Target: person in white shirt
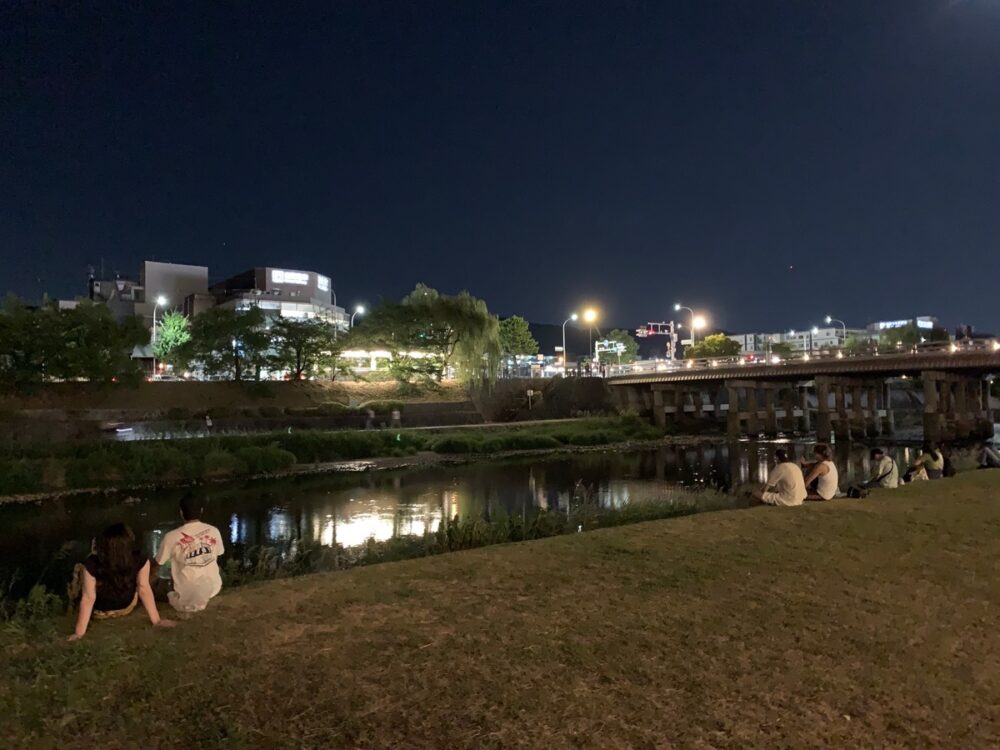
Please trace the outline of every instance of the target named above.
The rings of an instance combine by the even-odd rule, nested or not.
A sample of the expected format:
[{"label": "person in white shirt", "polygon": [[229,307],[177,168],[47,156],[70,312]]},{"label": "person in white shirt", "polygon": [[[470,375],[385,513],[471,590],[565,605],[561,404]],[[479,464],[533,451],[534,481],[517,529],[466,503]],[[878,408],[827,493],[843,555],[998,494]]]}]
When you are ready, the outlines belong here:
[{"label": "person in white shirt", "polygon": [[819,442],[814,448],[815,462],[803,462],[802,470],[806,473],[804,481],[809,491],[806,499],[812,501],[826,501],[835,498],[839,490],[839,478],[837,468],[833,461],[832,451],[829,445]]},{"label": "person in white shirt", "polygon": [[872,477],[863,484],[864,488],[898,488],[899,482],[899,473],[897,464],[892,458],[886,455],[882,448],[873,448],[870,453],[872,469]]},{"label": "person in white shirt", "polygon": [[167,595],[170,604],[179,612],[192,613],[204,610],[210,599],[220,592],[222,583],[217,559],[225,553],[221,534],[217,528],[201,521],[202,507],[190,492],[180,500],[180,511],[184,524],[164,535],[156,559],[157,565],[163,565],[169,563],[173,588]]},{"label": "person in white shirt", "polygon": [[791,462],[786,451],[778,448],[775,452],[776,464],[770,472],[767,483],[762,487],[753,493],[754,497],[761,502],[771,505],[788,506],[794,506],[801,505],[807,496],[802,470],[795,464]]}]

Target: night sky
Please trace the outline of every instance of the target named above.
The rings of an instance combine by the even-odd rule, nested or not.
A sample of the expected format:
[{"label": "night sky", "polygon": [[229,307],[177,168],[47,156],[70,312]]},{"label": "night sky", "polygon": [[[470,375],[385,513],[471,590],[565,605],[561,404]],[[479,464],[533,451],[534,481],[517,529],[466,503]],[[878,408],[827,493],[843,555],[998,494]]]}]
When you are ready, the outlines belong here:
[{"label": "night sky", "polygon": [[3,2],[0,6],[0,245],[6,272],[1,286],[27,296],[83,294],[88,264],[133,276],[142,258],[206,264],[213,280],[261,264],[329,273],[342,305],[400,296],[420,280],[449,293],[466,287],[498,313],[557,323],[585,301],[602,307],[605,324],[628,326],[671,317],[674,300],[706,310],[714,324],[734,331],[803,328],[830,312],[852,325],[925,313],[986,330],[1000,330],[1000,3],[995,0],[900,0],[617,2],[204,2]]}]

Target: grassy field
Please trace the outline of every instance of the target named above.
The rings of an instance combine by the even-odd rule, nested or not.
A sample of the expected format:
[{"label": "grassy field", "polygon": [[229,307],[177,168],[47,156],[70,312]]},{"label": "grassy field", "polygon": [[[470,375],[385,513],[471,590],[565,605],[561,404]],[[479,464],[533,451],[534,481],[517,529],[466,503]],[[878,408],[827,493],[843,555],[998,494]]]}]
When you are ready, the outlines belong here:
[{"label": "grassy field", "polygon": [[17,747],[678,747],[689,748],[908,747],[993,748],[1000,739],[1000,472],[972,472],[955,478],[873,495],[865,501],[844,500],[792,509],[763,508],[707,514],[257,585],[224,594],[205,613],[169,631],[153,631],[138,614],[125,621],[95,623],[84,642],[64,643],[70,620],[33,626],[7,625],[0,634],[0,747]]}]

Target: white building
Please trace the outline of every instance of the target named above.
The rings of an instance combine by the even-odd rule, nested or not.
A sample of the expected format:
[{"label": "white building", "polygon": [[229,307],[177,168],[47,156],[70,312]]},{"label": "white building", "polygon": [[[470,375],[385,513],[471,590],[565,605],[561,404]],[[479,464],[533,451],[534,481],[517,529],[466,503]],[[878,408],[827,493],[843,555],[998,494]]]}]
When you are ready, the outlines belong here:
[{"label": "white building", "polygon": [[846,339],[851,337],[870,338],[871,334],[865,329],[845,329],[840,326],[826,326],[799,330],[792,330],[781,333],[751,333],[728,335],[730,339],[738,342],[741,347],[741,354],[769,355],[775,344],[789,345],[795,352],[806,353],[841,348],[845,345]]}]

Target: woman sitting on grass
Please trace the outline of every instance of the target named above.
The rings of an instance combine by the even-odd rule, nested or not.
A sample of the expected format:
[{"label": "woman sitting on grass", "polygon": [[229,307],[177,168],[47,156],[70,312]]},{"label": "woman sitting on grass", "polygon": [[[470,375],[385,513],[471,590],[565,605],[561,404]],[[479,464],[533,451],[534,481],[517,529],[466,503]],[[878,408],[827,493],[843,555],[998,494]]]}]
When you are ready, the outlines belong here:
[{"label": "woman sitting on grass", "polygon": [[922,446],[921,452],[914,463],[908,470],[906,474],[906,481],[937,479],[944,477],[945,457],[935,442],[925,441]]},{"label": "woman sitting on grass", "polygon": [[809,462],[803,461],[803,469],[805,485],[809,493],[805,500],[814,501],[824,501],[834,499],[839,489],[839,477],[837,468],[832,459],[832,451],[829,445],[819,442],[814,448],[815,462]]},{"label": "woman sitting on grass", "polygon": [[73,641],[81,639],[86,633],[90,619],[107,619],[121,617],[130,614],[140,600],[153,625],[159,627],[173,627],[175,623],[159,616],[149,581],[150,560],[135,549],[133,532],[125,523],[117,523],[105,529],[95,541],[94,552],[74,571],[74,584],[78,575],[81,579],[82,590],[75,632],[67,639]]}]

